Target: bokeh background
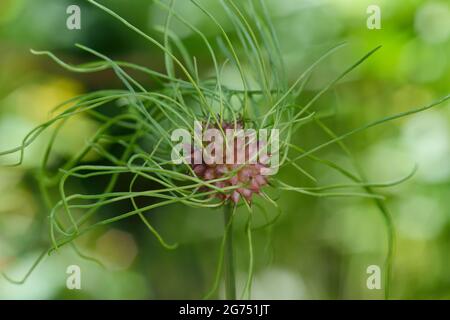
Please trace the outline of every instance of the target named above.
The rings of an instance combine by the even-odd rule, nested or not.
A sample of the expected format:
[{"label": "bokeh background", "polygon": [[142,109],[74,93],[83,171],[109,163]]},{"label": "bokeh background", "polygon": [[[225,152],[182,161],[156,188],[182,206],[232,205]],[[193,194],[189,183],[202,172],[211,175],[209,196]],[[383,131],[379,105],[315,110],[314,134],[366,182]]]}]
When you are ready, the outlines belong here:
[{"label": "bokeh background", "polygon": [[[360,1],[342,0],[269,0],[268,4],[280,41],[289,77],[292,81],[326,48],[345,41],[348,45],[321,64],[306,87],[306,96],[317,91],[371,49],[381,44],[382,49],[342,81],[315,104],[314,109],[334,109],[337,114],[326,122],[337,132],[343,133],[376,119],[424,105],[449,93],[450,73],[450,4],[443,0]],[[212,286],[223,228],[221,210],[196,210],[178,206],[169,206],[153,211],[151,221],[168,241],[180,243],[176,251],[164,250],[137,217],[126,220],[82,237],[78,243],[83,252],[102,260],[107,270],[80,258],[68,247],[45,259],[22,286],[12,285],[0,277],[0,299],[138,299],[201,298]],[[164,72],[164,57],[157,49],[101,11],[81,0],[1,0],[0,5],[0,150],[6,149],[20,144],[26,132],[49,118],[51,109],[59,103],[78,94],[93,90],[123,87],[111,73],[106,72],[84,75],[70,73],[43,56],[32,56],[30,49],[53,51],[66,60],[76,63],[89,62],[95,58],[75,48],[74,43],[81,43],[116,59],[130,61]],[[377,182],[395,180],[407,174],[417,163],[419,167],[415,177],[403,184],[384,191],[397,228],[397,241],[392,288],[392,298],[450,299],[450,107],[448,103],[431,110],[375,128],[352,137],[346,141],[370,179]],[[283,213],[273,228],[254,232],[255,274],[252,297],[274,299],[383,299],[383,290],[368,290],[366,268],[370,265],[383,265],[386,253],[386,231],[380,214],[371,200],[316,198],[282,192],[276,199]],[[46,138],[45,134],[27,150],[25,164],[15,168],[0,167],[0,270],[21,279],[48,242],[47,215],[36,182],[35,174]],[[164,23],[165,15],[149,0],[105,0],[104,3],[147,32],[161,37],[153,28]],[[66,158],[74,154],[99,125],[87,116],[80,116],[64,129],[54,148],[57,157]],[[198,59],[202,75],[211,74],[210,59],[199,38],[175,22],[172,28],[184,41],[191,54]],[[219,32],[204,15],[187,1],[178,0],[175,8],[213,41]],[[241,290],[246,276],[248,258],[243,219],[236,227],[235,237],[239,286]],[[327,138],[315,127],[305,126],[295,137],[296,143],[306,148],[319,144]],[[80,5],[82,12],[82,30],[66,30],[66,7],[71,4]],[[74,263],[82,269],[82,291],[66,289],[66,268]],[[368,30],[366,7],[371,4],[380,5],[382,17],[382,30]],[[316,175],[322,184],[337,182],[338,178],[322,167],[305,161],[302,165]],[[217,1],[204,1],[229,32],[234,32]],[[345,165],[349,162],[337,148],[331,147],[319,153],[324,157]],[[279,175],[291,180],[296,173],[287,167]],[[238,75],[231,69],[226,75],[226,81],[232,84]],[[97,191],[95,184],[75,187]],[[139,79],[150,88],[154,85],[144,77]],[[304,177],[295,177],[295,184],[302,185]],[[90,160],[96,162],[99,156],[93,153]],[[5,156],[1,162],[13,159]]]}]

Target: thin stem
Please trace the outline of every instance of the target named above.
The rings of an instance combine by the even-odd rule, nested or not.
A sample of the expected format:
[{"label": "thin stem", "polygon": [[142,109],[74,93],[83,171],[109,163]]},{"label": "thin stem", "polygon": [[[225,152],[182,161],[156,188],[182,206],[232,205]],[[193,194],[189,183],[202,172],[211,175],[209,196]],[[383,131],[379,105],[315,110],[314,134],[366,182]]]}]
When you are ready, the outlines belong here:
[{"label": "thin stem", "polygon": [[228,300],[236,300],[236,290],[235,275],[234,264],[233,243],[233,239],[232,235],[233,231],[233,204],[228,205],[224,206],[224,218],[225,222],[224,226],[225,230],[225,237],[226,241],[225,246],[225,261],[224,259],[225,267],[225,298]]}]

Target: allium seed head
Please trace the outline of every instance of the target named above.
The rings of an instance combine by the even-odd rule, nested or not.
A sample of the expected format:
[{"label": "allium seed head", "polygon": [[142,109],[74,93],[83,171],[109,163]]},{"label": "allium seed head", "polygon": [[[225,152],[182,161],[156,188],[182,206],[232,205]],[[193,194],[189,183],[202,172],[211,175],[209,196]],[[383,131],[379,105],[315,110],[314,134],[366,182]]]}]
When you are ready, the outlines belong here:
[{"label": "allium seed head", "polygon": [[[202,156],[202,163],[192,165],[195,175],[205,181],[219,180],[211,183],[221,189],[229,187],[236,187],[212,193],[211,197],[216,197],[222,200],[237,203],[242,198],[250,204],[254,194],[259,194],[264,186],[268,184],[267,176],[261,175],[261,169],[267,167],[266,163],[270,156],[266,156],[261,157],[258,153],[258,148],[252,148],[250,143],[246,141],[239,147],[238,137],[234,134],[231,141],[225,142],[225,136],[222,144],[216,144],[216,148],[222,148],[221,153],[223,157],[222,161],[213,161],[213,163],[207,164]],[[237,122],[236,125],[233,123],[222,123],[222,129],[225,133],[227,129],[235,132],[244,128],[242,122]],[[230,151],[234,151],[234,160],[231,156],[232,162],[226,159]],[[257,139],[255,146],[261,146],[264,144]],[[212,188],[207,187],[203,187],[202,191],[212,191]],[[213,159],[218,150],[213,150],[211,157]],[[195,151],[191,148],[191,160]],[[245,159],[244,163],[239,162],[238,159]],[[203,151],[203,155],[205,151],[205,146],[203,146]]]}]

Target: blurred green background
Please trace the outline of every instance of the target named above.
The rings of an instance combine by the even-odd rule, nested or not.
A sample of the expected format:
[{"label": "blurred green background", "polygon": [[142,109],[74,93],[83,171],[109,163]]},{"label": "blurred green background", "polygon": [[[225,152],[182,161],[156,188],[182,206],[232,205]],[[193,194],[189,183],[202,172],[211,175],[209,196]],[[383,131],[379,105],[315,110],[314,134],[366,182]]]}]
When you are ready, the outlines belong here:
[{"label": "blurred green background", "polygon": [[[294,80],[325,49],[344,41],[349,44],[321,64],[306,87],[306,97],[318,90],[371,49],[381,44],[382,49],[342,81],[315,104],[314,109],[334,109],[337,115],[326,122],[338,133],[343,133],[376,119],[424,105],[449,93],[450,78],[450,6],[448,1],[391,0],[336,0],[330,1],[272,0],[267,2],[277,31],[290,80]],[[212,286],[223,228],[221,210],[194,210],[177,205],[156,209],[150,216],[152,222],[168,241],[181,244],[176,251],[165,251],[136,217],[83,236],[78,242],[83,252],[104,262],[107,270],[80,258],[69,248],[64,248],[41,263],[23,286],[12,285],[0,277],[0,299],[53,299],[57,298],[132,299],[201,298]],[[49,111],[60,102],[81,93],[99,89],[122,88],[121,83],[109,72],[79,75],[67,72],[45,57],[32,55],[29,50],[51,50],[67,61],[75,63],[89,62],[95,58],[75,48],[74,43],[81,43],[113,58],[136,63],[164,72],[164,57],[159,51],[101,11],[81,0],[1,0],[0,5],[0,151],[19,145],[27,132],[50,117]],[[418,163],[418,173],[404,184],[384,191],[397,228],[397,241],[391,297],[400,299],[423,298],[449,299],[450,294],[450,111],[448,105],[380,126],[346,140],[372,182],[392,181],[405,175]],[[314,198],[292,193],[281,193],[277,201],[283,213],[272,229],[254,233],[255,257],[255,275],[252,297],[265,299],[383,299],[383,290],[368,290],[366,268],[370,265],[383,265],[386,254],[386,231],[380,214],[370,200]],[[45,134],[27,150],[25,164],[16,168],[0,167],[0,270],[16,278],[22,277],[47,243],[47,215],[33,173],[40,163],[43,145],[49,136]],[[104,0],[105,4],[145,31],[158,37],[153,27],[164,23],[165,15],[149,0]],[[99,124],[86,116],[79,116],[66,126],[55,146],[56,157],[66,158],[75,153],[95,130]],[[197,36],[175,22],[173,28],[199,63],[202,75],[210,75],[212,66],[206,49]],[[178,0],[175,8],[214,42],[219,32],[204,15],[188,1]],[[248,257],[243,218],[236,227],[236,248],[239,288],[245,283]],[[325,141],[325,136],[314,127],[305,126],[294,139],[299,146],[309,148]],[[82,290],[66,290],[66,267],[76,264],[82,269]],[[81,6],[82,30],[67,30],[66,25],[66,9],[71,3]],[[335,174],[306,160],[302,165],[317,176],[321,185],[339,181]],[[370,3],[381,7],[382,30],[370,30],[366,27],[367,7]],[[203,0],[231,34],[232,27],[218,2]],[[349,163],[337,147],[330,147],[319,154],[345,166]],[[290,168],[280,171],[280,176],[299,185],[307,182]],[[225,80],[232,84],[237,75],[230,69]],[[140,80],[150,88],[154,85],[144,77]],[[97,191],[95,185],[77,187]],[[92,162],[98,161],[98,155],[92,154]],[[16,159],[4,156],[1,161]]]}]

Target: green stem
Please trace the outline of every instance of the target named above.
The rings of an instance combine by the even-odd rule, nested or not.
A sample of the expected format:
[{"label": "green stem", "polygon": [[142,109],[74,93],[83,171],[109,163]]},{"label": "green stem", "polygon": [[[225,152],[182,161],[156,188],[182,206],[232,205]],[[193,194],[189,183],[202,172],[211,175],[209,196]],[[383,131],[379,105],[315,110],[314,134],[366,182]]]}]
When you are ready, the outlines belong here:
[{"label": "green stem", "polygon": [[225,247],[225,298],[228,300],[236,300],[236,292],[235,275],[234,264],[233,243],[233,239],[232,235],[233,231],[233,226],[232,222],[233,216],[233,205],[229,204],[224,207],[225,231],[225,236],[226,240]]}]

